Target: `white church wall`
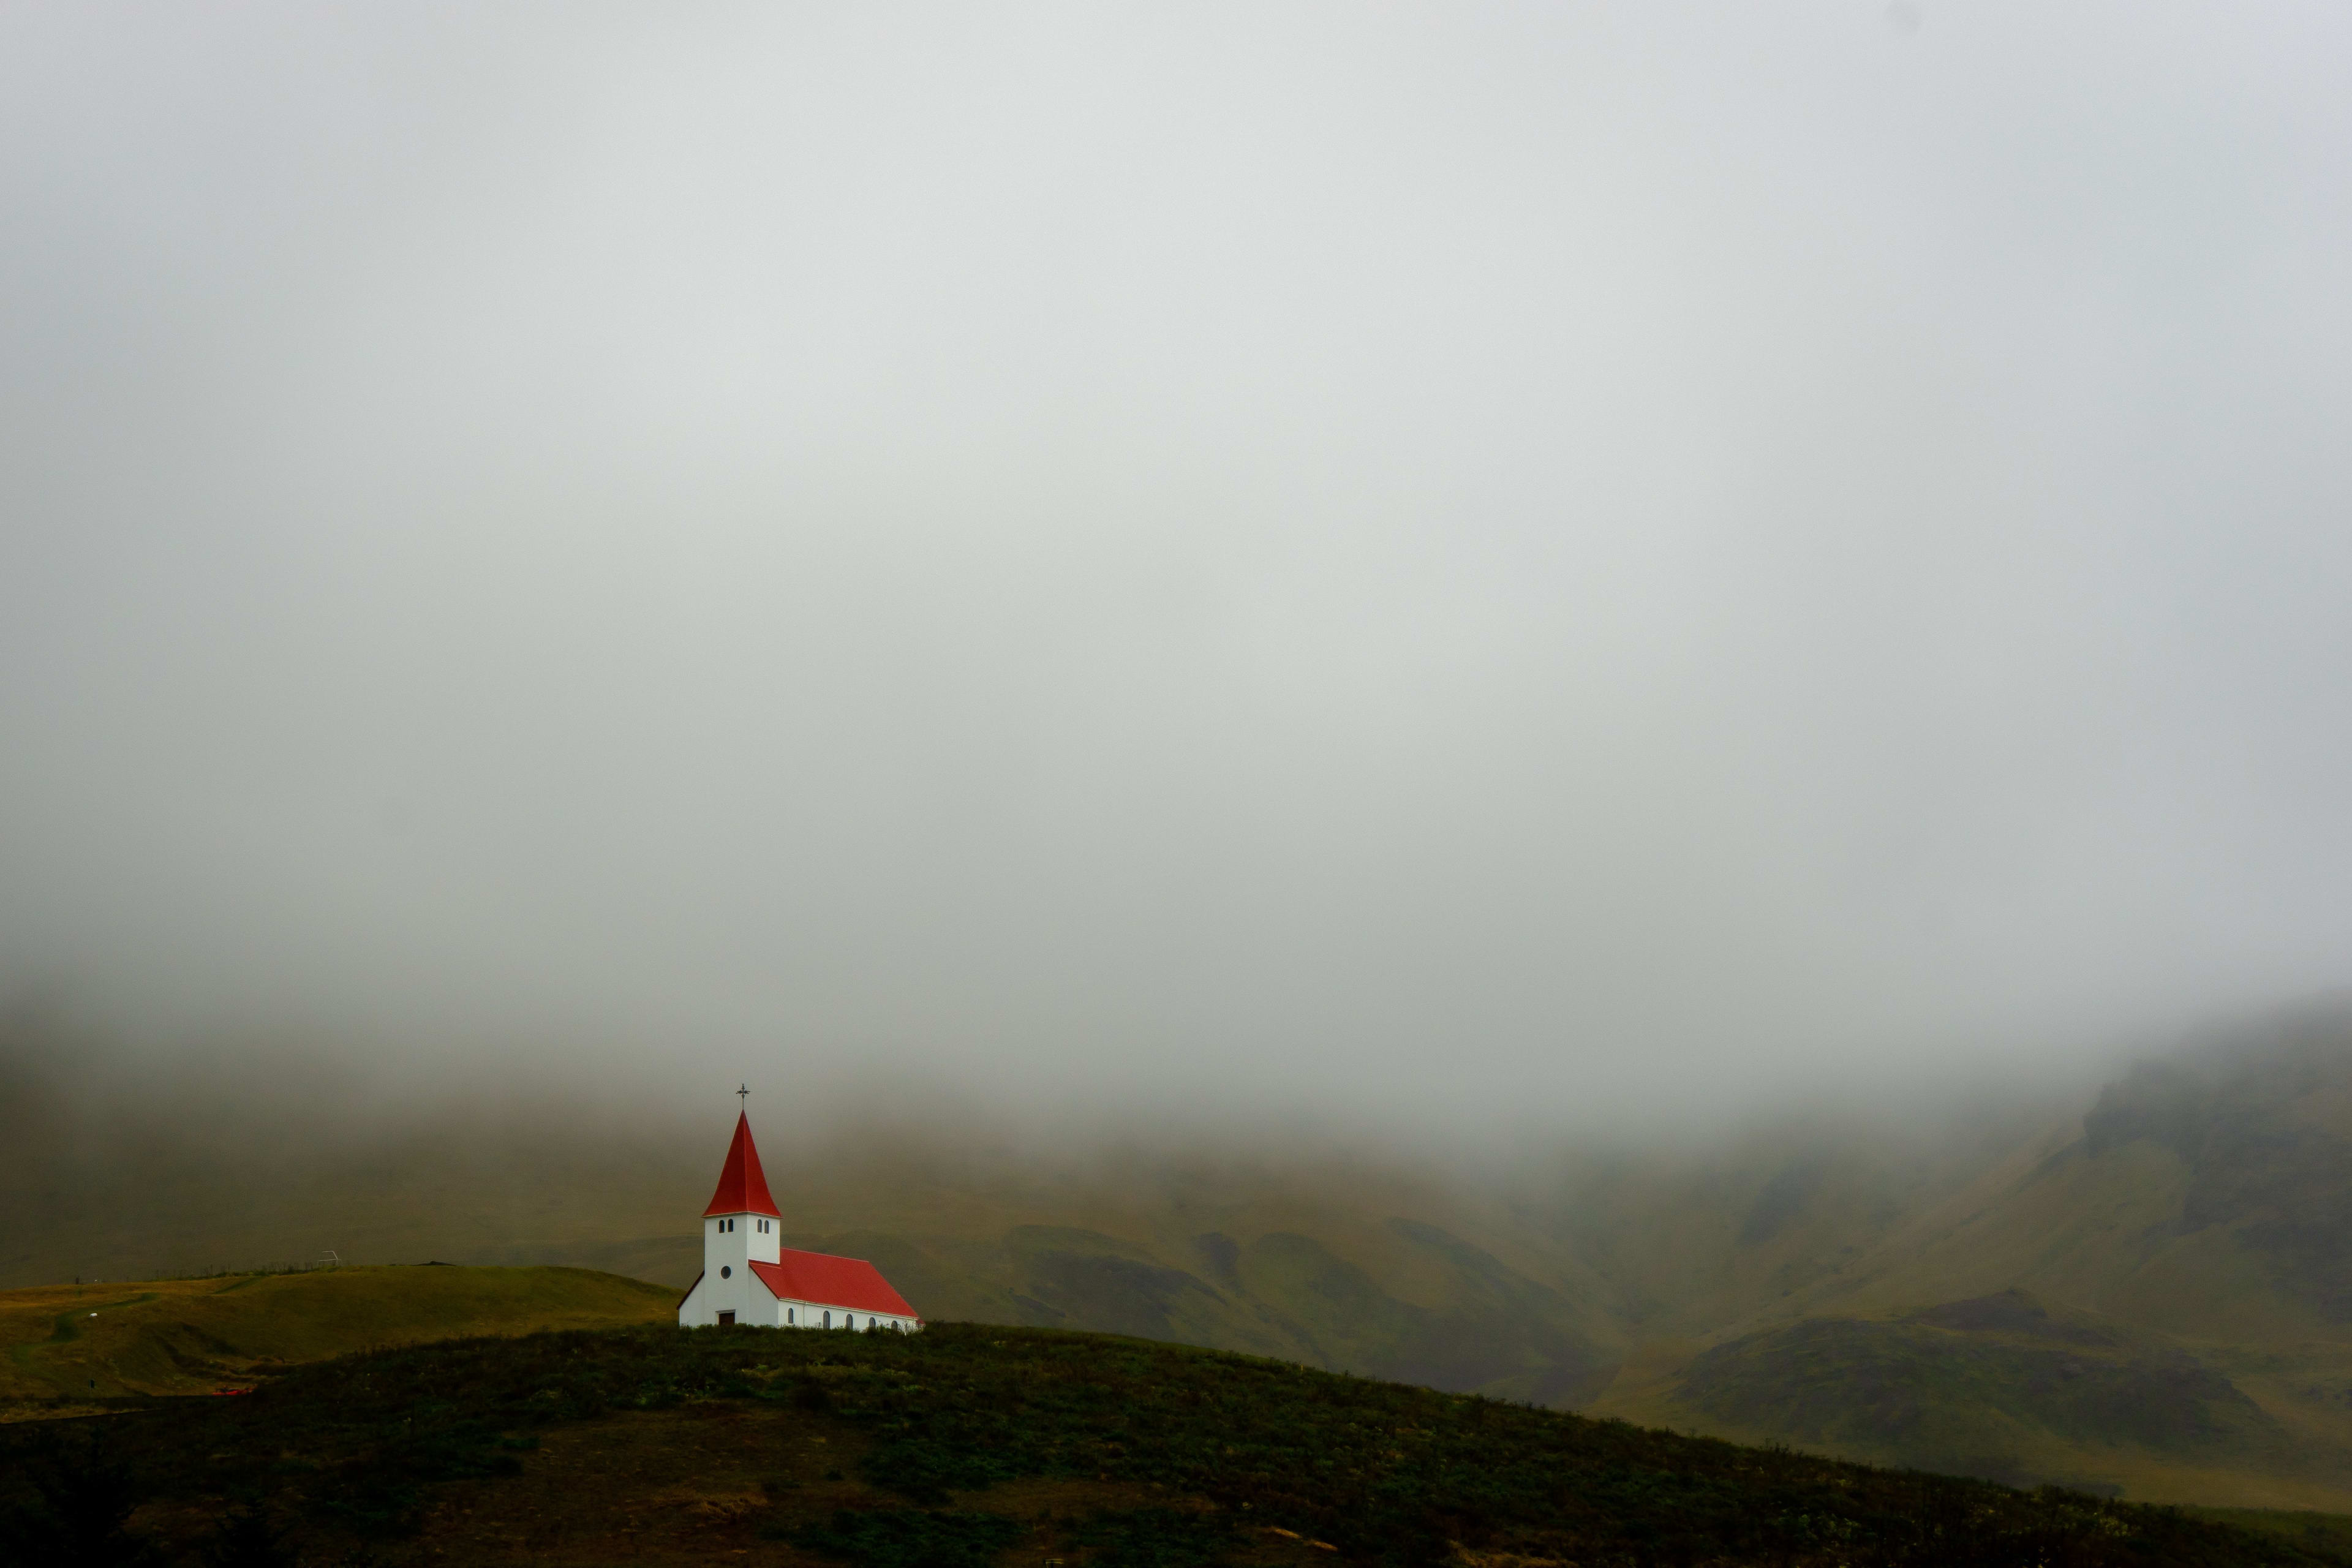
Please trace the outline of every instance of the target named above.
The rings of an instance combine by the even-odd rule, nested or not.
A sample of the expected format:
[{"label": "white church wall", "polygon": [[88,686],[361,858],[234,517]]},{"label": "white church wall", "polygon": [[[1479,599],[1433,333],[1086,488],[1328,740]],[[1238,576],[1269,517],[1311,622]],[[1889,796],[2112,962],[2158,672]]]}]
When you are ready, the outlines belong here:
[{"label": "white church wall", "polygon": [[842,1330],[846,1327],[854,1331],[916,1331],[921,1327],[918,1320],[908,1317],[849,1310],[827,1304],[797,1300],[782,1303],[784,1311],[783,1327]]},{"label": "white church wall", "polygon": [[679,1306],[678,1321],[682,1327],[716,1326],[720,1311],[733,1311],[735,1324],[840,1331],[917,1332],[922,1325],[913,1317],[850,1310],[824,1303],[773,1298],[756,1279],[746,1279],[746,1271],[720,1272],[733,1266],[721,1264],[720,1269],[708,1270]]}]

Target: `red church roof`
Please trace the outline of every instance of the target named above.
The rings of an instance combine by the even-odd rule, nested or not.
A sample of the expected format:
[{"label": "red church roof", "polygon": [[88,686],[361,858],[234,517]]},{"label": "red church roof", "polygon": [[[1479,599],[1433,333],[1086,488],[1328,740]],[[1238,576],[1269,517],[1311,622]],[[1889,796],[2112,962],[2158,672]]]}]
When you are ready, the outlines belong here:
[{"label": "red church roof", "polygon": [[916,1318],[915,1310],[893,1289],[869,1261],[807,1251],[782,1248],[779,1263],[751,1260],[748,1266],[778,1299],[866,1312]]},{"label": "red church roof", "polygon": [[724,1215],[752,1214],[781,1217],[769,1191],[745,1115],[739,1114],[739,1122],[714,1195],[704,1217]]}]

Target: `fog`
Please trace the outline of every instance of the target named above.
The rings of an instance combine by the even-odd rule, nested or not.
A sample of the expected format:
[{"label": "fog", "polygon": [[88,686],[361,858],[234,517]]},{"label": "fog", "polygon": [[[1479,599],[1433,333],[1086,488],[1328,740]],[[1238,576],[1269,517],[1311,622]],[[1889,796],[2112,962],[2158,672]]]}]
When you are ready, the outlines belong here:
[{"label": "fog", "polygon": [[2352,981],[2352,116],[2342,6],[1859,2],[1790,6],[476,7],[10,8],[0,39],[0,986],[195,1064],[257,1039],[425,1083],[507,1071],[574,1093],[619,1085],[712,1104],[747,1079],[776,1104],[851,1092],[1136,1117],[1323,1117],[1465,1131],[1587,1126],[2073,1069],[2128,1038]]}]

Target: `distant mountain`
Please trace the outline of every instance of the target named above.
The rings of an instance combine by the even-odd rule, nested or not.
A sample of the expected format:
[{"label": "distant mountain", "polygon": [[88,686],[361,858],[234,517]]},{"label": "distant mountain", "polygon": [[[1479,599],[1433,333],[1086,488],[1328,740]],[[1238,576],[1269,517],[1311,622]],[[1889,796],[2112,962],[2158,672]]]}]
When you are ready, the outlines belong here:
[{"label": "distant mountain", "polygon": [[1804,1443],[1850,1454],[2017,1479],[2054,1479],[2143,1496],[2230,1497],[2264,1505],[2352,1508],[2352,1025],[2339,1013],[2309,1013],[2200,1043],[2108,1084],[2090,1110],[1986,1163],[1973,1178],[1790,1294],[1671,1349],[1654,1346],[1593,1407],[1633,1418]]}]

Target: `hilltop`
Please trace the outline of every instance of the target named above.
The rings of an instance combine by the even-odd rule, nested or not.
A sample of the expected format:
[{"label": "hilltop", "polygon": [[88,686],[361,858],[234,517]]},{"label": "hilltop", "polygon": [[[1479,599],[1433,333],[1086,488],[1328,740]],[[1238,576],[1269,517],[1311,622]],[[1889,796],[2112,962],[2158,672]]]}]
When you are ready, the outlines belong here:
[{"label": "hilltop", "polygon": [[14,1537],[26,1556],[65,1555],[96,1541],[99,1561],[242,1550],[247,1560],[453,1563],[706,1562],[929,1568],[1058,1563],[1130,1568],[1346,1562],[1525,1568],[1539,1563],[2043,1564],[2057,1568],[2249,1568],[2348,1560],[2163,1510],[1830,1461],[1165,1343],[1049,1331],[950,1323],[919,1335],[645,1328],[463,1341],[371,1352],[291,1372],[246,1399],[135,1402],[107,1424],[50,1422],[0,1428],[0,1463]]}]

